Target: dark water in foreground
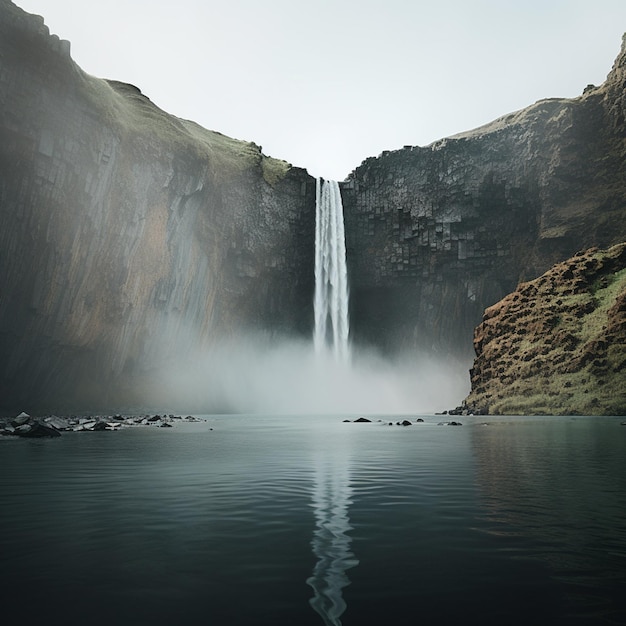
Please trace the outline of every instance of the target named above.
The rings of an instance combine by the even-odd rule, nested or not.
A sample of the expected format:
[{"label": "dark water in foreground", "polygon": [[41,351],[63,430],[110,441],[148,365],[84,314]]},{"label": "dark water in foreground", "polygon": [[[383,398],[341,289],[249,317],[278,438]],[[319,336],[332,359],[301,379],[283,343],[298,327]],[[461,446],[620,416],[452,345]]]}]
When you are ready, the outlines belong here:
[{"label": "dark water in foreground", "polygon": [[194,624],[220,625],[520,624],[626,624],[626,429],[617,418],[462,418],[464,427],[437,426],[438,416],[411,427],[342,423],[343,417],[300,417],[227,416],[168,429],[135,428],[117,432],[71,433],[54,440],[0,440],[0,597],[4,608],[18,607],[17,624]]}]

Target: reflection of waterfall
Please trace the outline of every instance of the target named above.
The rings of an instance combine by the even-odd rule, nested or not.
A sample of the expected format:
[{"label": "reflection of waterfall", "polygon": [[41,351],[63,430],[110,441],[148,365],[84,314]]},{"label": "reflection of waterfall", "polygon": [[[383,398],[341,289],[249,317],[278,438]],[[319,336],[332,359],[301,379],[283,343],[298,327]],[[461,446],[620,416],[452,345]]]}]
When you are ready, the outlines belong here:
[{"label": "reflection of waterfall", "polygon": [[316,191],[315,271],[315,286],[314,309],[315,320],[314,337],[315,350],[319,353],[329,344],[337,360],[348,360],[348,340],[349,332],[348,309],[348,291],[343,214],[343,210],[339,186],[336,181],[322,181],[318,177]]},{"label": "reflection of waterfall", "polygon": [[323,457],[318,460],[316,470],[312,504],[315,510],[316,526],[311,544],[315,555],[318,560],[307,582],[314,590],[314,596],[310,601],[311,606],[322,618],[326,626],[337,626],[342,624],[340,618],[347,606],[343,599],[342,590],[350,582],[346,574],[346,570],[357,565],[358,561],[350,550],[351,539],[347,533],[353,528],[349,525],[348,508],[352,502],[349,469],[346,459],[338,455],[331,458]]}]

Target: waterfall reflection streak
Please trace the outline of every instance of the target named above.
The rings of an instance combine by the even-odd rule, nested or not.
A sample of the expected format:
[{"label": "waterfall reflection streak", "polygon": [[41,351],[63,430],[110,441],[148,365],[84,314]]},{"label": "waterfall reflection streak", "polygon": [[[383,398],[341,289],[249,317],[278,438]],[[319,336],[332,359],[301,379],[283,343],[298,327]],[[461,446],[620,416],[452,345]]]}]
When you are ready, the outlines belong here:
[{"label": "waterfall reflection streak", "polygon": [[307,582],[313,589],[315,595],[310,600],[311,606],[322,618],[326,626],[341,626],[340,618],[346,608],[342,590],[350,583],[346,570],[357,565],[358,561],[350,549],[351,539],[348,533],[352,528],[349,522],[348,508],[352,501],[352,490],[347,459],[336,456],[329,458],[325,456],[318,459],[316,466],[314,491],[312,497],[316,523],[316,527],[311,544],[317,562]]}]

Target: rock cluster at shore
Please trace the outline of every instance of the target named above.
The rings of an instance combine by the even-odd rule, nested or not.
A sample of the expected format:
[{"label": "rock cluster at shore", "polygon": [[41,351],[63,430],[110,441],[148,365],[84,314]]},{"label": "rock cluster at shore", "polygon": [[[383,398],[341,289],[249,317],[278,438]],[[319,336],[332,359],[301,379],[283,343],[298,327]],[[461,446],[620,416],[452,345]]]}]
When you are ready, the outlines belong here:
[{"label": "rock cluster at shore", "polygon": [[202,420],[189,415],[184,417],[173,415],[158,415],[124,416],[119,414],[112,416],[76,416],[60,417],[55,415],[43,417],[34,417],[22,412],[18,417],[0,418],[0,436],[11,436],[28,438],[59,437],[62,432],[78,432],[113,431],[128,427],[139,426],[148,426],[164,428],[170,427],[177,422],[198,422]]}]

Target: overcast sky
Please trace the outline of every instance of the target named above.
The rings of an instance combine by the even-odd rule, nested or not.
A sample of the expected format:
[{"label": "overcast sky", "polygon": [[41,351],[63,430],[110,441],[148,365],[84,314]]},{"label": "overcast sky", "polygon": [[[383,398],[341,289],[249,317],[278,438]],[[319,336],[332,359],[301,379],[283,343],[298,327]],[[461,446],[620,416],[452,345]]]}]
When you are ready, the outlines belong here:
[{"label": "overcast sky", "polygon": [[473,128],[546,97],[577,97],[588,83],[602,84],[620,49],[622,33],[626,32],[626,0],[307,0],[109,0],[94,3],[84,0],[13,0],[23,9],[43,16],[52,33],[71,42],[72,57],[88,74],[133,83],[162,109],[233,137],[261,144],[264,154],[307,168],[312,175],[342,180],[367,157],[407,145],[426,145],[438,139]]}]

